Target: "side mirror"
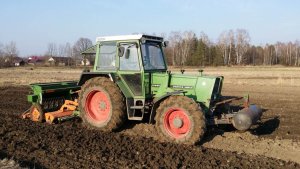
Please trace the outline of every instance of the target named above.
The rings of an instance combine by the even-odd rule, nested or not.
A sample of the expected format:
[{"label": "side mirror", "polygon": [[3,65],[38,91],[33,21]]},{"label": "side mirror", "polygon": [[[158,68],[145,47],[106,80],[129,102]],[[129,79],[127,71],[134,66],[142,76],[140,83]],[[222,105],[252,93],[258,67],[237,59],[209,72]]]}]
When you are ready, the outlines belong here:
[{"label": "side mirror", "polygon": [[119,47],[118,48],[118,56],[121,57],[124,55],[125,47],[121,46]]},{"label": "side mirror", "polygon": [[169,41],[164,41],[163,44],[164,47],[167,47],[169,45]]},{"label": "side mirror", "polygon": [[146,40],[143,36],[141,39],[141,43],[143,44],[146,43]]},{"label": "side mirror", "polygon": [[126,51],[125,55],[125,59],[128,59],[130,55],[130,48],[127,48]]}]

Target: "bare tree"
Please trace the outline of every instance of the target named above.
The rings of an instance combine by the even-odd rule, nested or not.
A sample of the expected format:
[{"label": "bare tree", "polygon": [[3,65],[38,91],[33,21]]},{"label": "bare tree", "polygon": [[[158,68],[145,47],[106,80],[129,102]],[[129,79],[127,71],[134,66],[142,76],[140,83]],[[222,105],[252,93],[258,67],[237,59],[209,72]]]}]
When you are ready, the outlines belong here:
[{"label": "bare tree", "polygon": [[11,65],[15,57],[17,57],[19,52],[16,46],[16,43],[13,41],[11,41],[11,42],[5,45],[4,50],[4,54],[7,60],[7,63],[5,64]]},{"label": "bare tree", "polygon": [[200,38],[202,41],[204,43],[208,46],[212,45],[211,44],[211,42],[208,36],[208,35],[203,32],[200,33]]},{"label": "bare tree", "polygon": [[66,49],[65,45],[61,44],[58,46],[58,56],[62,57],[66,57]]},{"label": "bare tree", "polygon": [[287,64],[290,65],[292,64],[292,46],[293,46],[292,42],[289,42],[287,45],[287,51],[286,49],[287,53],[287,58],[286,56],[287,60]]},{"label": "bare tree", "polygon": [[93,46],[93,44],[91,40],[87,38],[82,38],[82,37],[78,39],[74,45],[75,50],[78,52],[82,52],[89,48],[89,47]]},{"label": "bare tree", "polygon": [[56,56],[58,55],[57,46],[55,43],[50,43],[48,44],[48,48],[46,54],[46,55],[51,57]]},{"label": "bare tree", "polygon": [[73,56],[74,58],[73,54],[74,56],[73,48],[72,48],[70,43],[66,43],[65,46],[65,57],[68,57],[68,66],[72,65],[72,61],[71,63]]},{"label": "bare tree", "polygon": [[276,42],[275,46],[274,44],[275,52],[275,64],[278,64],[279,58],[279,57],[281,54],[281,50],[280,49],[281,43],[280,42]]},{"label": "bare tree", "polygon": [[299,66],[300,65],[299,61],[299,57],[300,43],[297,39],[295,42],[295,61],[294,65],[297,66]]},{"label": "bare tree", "polygon": [[3,57],[4,57],[4,52],[3,45],[4,44],[0,43],[0,58]]},{"label": "bare tree", "polygon": [[1,57],[4,52],[3,51],[3,45],[4,44],[0,43],[0,55]]},{"label": "bare tree", "polygon": [[244,55],[247,51],[250,45],[249,46],[250,38],[248,31],[244,29],[237,29],[236,32],[236,50],[235,48],[236,56],[236,62],[239,66],[242,63]]},{"label": "bare tree", "polygon": [[[212,43],[209,38],[208,35],[203,32],[202,33],[201,31],[199,40],[203,43],[204,43],[204,46],[201,58],[204,60],[206,60],[208,64],[211,64],[212,62],[212,58],[211,58],[212,56],[210,54],[210,48],[212,44]],[[202,64],[206,63],[203,60]],[[204,66],[203,64],[202,66]]]},{"label": "bare tree", "polygon": [[185,65],[186,61],[187,61],[188,55],[189,55],[193,40],[196,36],[194,32],[192,31],[185,31],[183,34],[183,40],[181,44],[180,52],[181,56],[181,60],[180,64],[181,66]]},{"label": "bare tree", "polygon": [[175,66],[177,65],[177,60],[181,60],[179,59],[180,55],[180,49],[179,51],[180,44],[182,41],[182,39],[181,32],[171,32],[168,39],[169,39],[170,43],[170,47],[172,50],[172,65]]},{"label": "bare tree", "polygon": [[161,32],[160,37],[164,37],[162,38],[166,39],[167,35],[166,33],[162,33]]},{"label": "bare tree", "polygon": [[230,31],[224,31],[220,34],[218,42],[218,44],[222,51],[223,55],[224,66],[225,65],[230,65],[231,63],[231,59],[234,46],[235,39],[233,30],[228,30]]},{"label": "bare tree", "polygon": [[271,65],[270,62],[271,58],[270,60],[271,52],[270,47],[271,45],[270,44],[266,44],[264,47],[263,62],[264,65]]},{"label": "bare tree", "polygon": [[223,60],[224,65],[227,65],[228,63],[228,55],[227,48],[228,44],[227,40],[227,36],[225,31],[223,31],[219,36],[218,41],[218,45],[222,52]]},{"label": "bare tree", "polygon": [[76,60],[81,57],[81,54],[80,53],[84,51],[90,47],[94,45],[93,44],[91,40],[87,38],[82,38],[82,37],[78,39],[74,45],[73,48],[75,64],[76,64]]},{"label": "bare tree", "polygon": [[16,43],[13,41],[12,40],[9,44],[5,45],[4,51],[6,55],[13,57],[19,56],[18,55],[19,52],[16,46]]},{"label": "bare tree", "polygon": [[227,65],[231,65],[232,52],[234,48],[235,42],[235,38],[233,30],[229,30],[228,33],[227,38],[229,45],[228,61]]},{"label": "bare tree", "polygon": [[276,47],[274,45],[270,44],[266,44],[264,48],[264,65],[272,65],[276,64]]},{"label": "bare tree", "polygon": [[4,44],[0,43],[0,68],[4,66],[4,54],[3,45]]}]

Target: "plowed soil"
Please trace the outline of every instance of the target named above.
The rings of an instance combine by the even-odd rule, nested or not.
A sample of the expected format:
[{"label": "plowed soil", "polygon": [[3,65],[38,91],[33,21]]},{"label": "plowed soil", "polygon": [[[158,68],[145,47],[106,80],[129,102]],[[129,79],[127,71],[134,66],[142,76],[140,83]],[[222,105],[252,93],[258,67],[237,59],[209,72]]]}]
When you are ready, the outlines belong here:
[{"label": "plowed soil", "polygon": [[[29,88],[25,86],[19,86],[17,87],[0,87],[0,157],[13,157],[22,166],[34,168],[300,168],[299,164],[292,162],[271,158],[265,156],[248,154],[241,152],[234,152],[200,146],[187,146],[168,143],[161,143],[152,138],[148,138],[137,135],[135,136],[130,136],[130,132],[106,133],[85,129],[81,124],[80,119],[76,119],[57,125],[50,125],[38,123],[34,123],[27,120],[23,120],[19,118],[20,113],[31,107],[26,101],[26,96],[29,92]],[[143,128],[138,129],[134,128],[132,130],[143,130]]]}]

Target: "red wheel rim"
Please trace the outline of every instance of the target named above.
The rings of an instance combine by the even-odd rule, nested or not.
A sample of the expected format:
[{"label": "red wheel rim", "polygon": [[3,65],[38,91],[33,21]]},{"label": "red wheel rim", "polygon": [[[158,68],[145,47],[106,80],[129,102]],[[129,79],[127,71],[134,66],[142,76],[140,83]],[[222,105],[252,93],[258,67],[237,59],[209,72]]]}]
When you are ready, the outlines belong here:
[{"label": "red wheel rim", "polygon": [[111,105],[109,97],[107,94],[101,91],[96,90],[92,90],[87,96],[86,102],[85,105],[85,111],[90,119],[98,123],[104,123],[109,120],[111,113]]},{"label": "red wheel rim", "polygon": [[191,122],[186,112],[181,109],[177,108],[174,108],[167,111],[164,117],[164,127],[168,134],[172,137],[177,139],[185,136],[190,132],[191,128]]}]

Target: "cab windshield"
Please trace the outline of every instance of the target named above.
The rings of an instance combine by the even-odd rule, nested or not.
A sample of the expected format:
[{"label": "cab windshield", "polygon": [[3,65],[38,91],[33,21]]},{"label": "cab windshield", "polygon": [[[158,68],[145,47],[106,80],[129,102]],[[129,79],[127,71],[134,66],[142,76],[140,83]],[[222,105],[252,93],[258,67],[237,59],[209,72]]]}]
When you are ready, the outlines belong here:
[{"label": "cab windshield", "polygon": [[141,45],[142,47],[142,53],[144,68],[144,70],[162,70],[166,69],[166,67],[164,59],[162,50],[161,43],[157,42],[146,42]]}]

